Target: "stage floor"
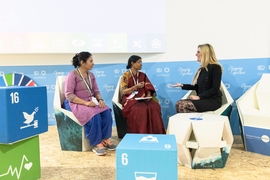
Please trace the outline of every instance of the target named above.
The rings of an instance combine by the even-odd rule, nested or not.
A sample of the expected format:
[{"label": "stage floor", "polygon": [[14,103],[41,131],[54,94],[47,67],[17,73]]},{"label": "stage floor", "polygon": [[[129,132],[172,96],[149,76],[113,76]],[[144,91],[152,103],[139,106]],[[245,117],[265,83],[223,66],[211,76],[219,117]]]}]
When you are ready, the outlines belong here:
[{"label": "stage floor", "polygon": [[[108,151],[106,156],[97,156],[92,151],[82,152],[62,151],[60,146],[58,134],[56,126],[49,126],[49,131],[40,135],[40,147],[41,169],[41,180],[116,180],[116,158],[115,151]],[[211,179],[216,180],[231,180],[229,179],[238,180],[269,179],[270,175],[270,156],[261,155],[245,151],[240,136],[235,136],[235,140],[232,148],[225,168],[219,169],[199,169],[195,170],[179,165],[178,168],[178,179],[185,180],[207,180]],[[120,140],[117,136],[116,128],[113,127],[112,143],[118,144]]]}]

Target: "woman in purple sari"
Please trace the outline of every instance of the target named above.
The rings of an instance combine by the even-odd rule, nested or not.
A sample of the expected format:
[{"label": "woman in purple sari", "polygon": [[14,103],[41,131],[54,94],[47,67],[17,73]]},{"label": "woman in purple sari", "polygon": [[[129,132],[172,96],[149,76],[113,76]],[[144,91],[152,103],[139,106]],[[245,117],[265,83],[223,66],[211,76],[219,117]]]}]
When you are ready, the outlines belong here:
[{"label": "woman in purple sari", "polygon": [[109,139],[112,133],[112,121],[111,110],[105,103],[102,98],[95,79],[94,75],[91,71],[94,65],[93,59],[91,53],[87,52],[80,52],[73,57],[72,63],[75,68],[76,69],[68,73],[65,83],[65,95],[66,99],[64,104],[64,108],[71,110],[75,116],[84,128],[86,137],[88,138],[93,151],[98,155],[106,155],[106,150],[115,150],[116,146],[111,143]]},{"label": "woman in purple sari", "polygon": [[122,112],[125,119],[126,117],[129,133],[154,134],[165,134],[164,126],[161,115],[161,108],[155,96],[155,90],[153,86],[145,73],[139,71],[142,67],[142,60],[140,56],[133,55],[129,58],[127,67],[128,71],[125,72],[122,76],[121,86],[122,88],[122,95],[123,93],[122,100],[123,109]]}]

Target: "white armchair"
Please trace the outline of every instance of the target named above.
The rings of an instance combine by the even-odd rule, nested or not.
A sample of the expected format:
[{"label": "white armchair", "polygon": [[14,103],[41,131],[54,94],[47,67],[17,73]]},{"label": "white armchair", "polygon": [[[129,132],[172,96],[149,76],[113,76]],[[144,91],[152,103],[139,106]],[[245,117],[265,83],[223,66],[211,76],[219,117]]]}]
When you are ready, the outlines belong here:
[{"label": "white armchair", "polygon": [[54,98],[54,107],[55,115],[57,126],[60,142],[62,150],[75,151],[87,151],[91,149],[89,141],[85,136],[84,127],[80,125],[79,121],[77,119],[72,112],[62,108],[62,105],[65,99],[65,94],[64,96],[65,91],[64,86],[66,76],[58,76],[56,79],[55,93]]},{"label": "white armchair", "polygon": [[[223,82],[221,82],[221,86],[220,89],[222,93],[222,106],[218,109],[214,111],[208,111],[203,113],[205,113],[221,115],[224,115],[230,117],[231,112],[232,108],[232,104],[234,100],[233,99],[227,89]],[[191,95],[196,95],[196,92],[193,90],[191,90],[187,92],[182,99],[189,99],[187,98]]]},{"label": "white armchair", "polygon": [[263,74],[261,79],[256,83],[237,100],[236,99],[236,103],[238,111],[242,126],[242,134],[246,150],[249,151],[259,153],[259,154],[270,155],[269,143],[270,127],[270,95],[269,97],[270,89],[270,74]]},{"label": "white armchair", "polygon": [[123,116],[122,113],[122,107],[121,100],[122,96],[121,83],[121,78],[123,77],[120,77],[117,84],[112,100],[112,104],[115,118],[116,125],[118,136],[119,138],[123,138],[128,131],[128,128],[126,120]]}]

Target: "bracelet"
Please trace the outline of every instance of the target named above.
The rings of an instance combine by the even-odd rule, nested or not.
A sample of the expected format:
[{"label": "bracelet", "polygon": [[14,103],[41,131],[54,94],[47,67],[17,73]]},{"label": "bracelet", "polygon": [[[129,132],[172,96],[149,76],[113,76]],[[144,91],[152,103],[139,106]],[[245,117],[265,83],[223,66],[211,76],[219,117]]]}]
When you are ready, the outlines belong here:
[{"label": "bracelet", "polygon": [[103,99],[99,99],[98,102],[101,100],[104,101]]}]

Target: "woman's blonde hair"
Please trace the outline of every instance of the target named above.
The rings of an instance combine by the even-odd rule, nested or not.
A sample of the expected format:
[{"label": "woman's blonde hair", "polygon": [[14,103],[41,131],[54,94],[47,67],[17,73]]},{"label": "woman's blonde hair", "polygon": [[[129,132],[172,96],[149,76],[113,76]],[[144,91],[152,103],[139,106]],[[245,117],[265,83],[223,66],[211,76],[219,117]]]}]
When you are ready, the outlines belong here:
[{"label": "woman's blonde hair", "polygon": [[197,47],[200,48],[201,58],[201,66],[207,70],[208,71],[207,67],[209,63],[210,64],[216,64],[220,66],[222,70],[222,67],[220,63],[218,61],[215,54],[214,47],[213,49],[212,45],[205,43],[207,44],[202,44]]}]

